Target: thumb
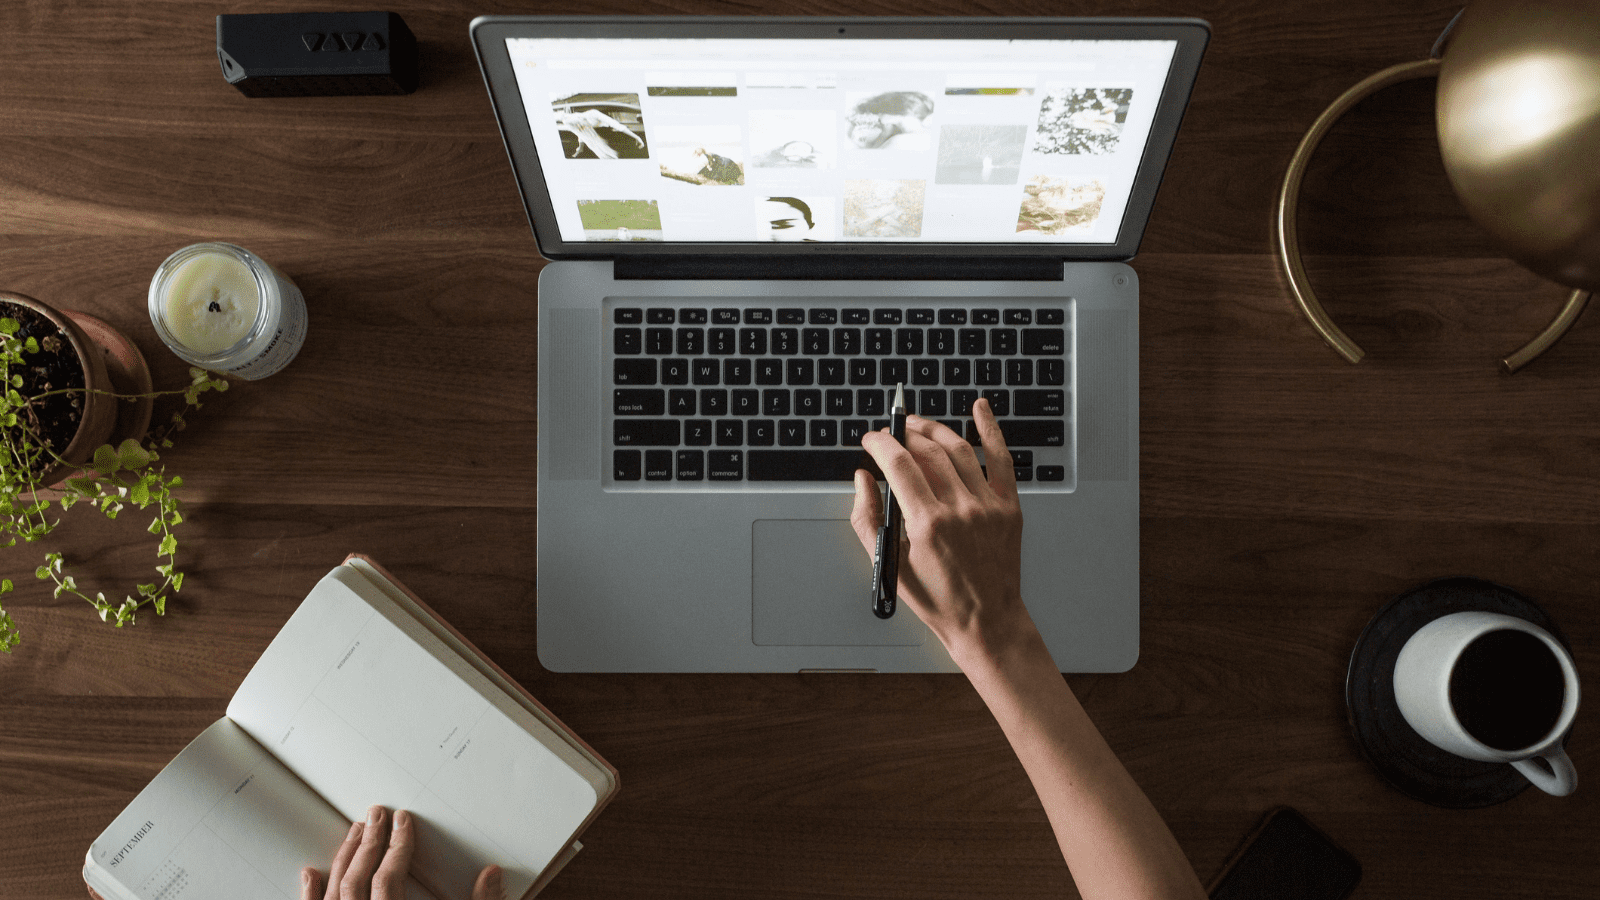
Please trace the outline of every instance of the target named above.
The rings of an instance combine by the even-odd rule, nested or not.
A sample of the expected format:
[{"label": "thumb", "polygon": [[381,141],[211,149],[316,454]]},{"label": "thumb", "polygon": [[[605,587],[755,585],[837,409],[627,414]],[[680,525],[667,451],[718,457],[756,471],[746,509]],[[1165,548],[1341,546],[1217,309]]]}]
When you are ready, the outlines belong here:
[{"label": "thumb", "polygon": [[876,552],[877,530],[883,521],[882,499],[879,493],[875,480],[870,473],[863,469],[857,469],[854,476],[855,497],[850,519],[851,524],[869,557]]},{"label": "thumb", "polygon": [[491,865],[481,871],[472,891],[472,900],[505,900],[503,881],[503,871],[499,866]]}]

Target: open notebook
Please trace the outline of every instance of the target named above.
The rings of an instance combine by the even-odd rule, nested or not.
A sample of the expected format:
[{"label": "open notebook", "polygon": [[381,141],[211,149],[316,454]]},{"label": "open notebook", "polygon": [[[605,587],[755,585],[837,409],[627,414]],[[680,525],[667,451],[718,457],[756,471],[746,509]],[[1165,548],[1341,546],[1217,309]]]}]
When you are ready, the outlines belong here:
[{"label": "open notebook", "polygon": [[182,900],[188,898],[299,900],[302,867],[326,870],[352,822],[363,820],[372,803],[411,810],[417,823],[418,845],[408,899],[466,900],[478,871],[490,862],[503,867],[508,898],[533,896],[578,849],[577,837],[618,790],[617,771],[413,595],[364,557],[353,556],[321,580],[252,668],[222,717],[185,748],[89,847],[83,875],[91,891],[107,900]]}]

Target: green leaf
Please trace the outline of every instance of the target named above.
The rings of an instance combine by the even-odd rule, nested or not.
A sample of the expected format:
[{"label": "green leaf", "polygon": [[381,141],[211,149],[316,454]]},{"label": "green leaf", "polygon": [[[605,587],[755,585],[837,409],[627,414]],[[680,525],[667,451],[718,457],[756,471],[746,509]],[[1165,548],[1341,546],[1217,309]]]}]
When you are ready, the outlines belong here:
[{"label": "green leaf", "polygon": [[162,532],[162,521],[160,517],[153,519],[147,531],[152,534],[157,534]]},{"label": "green leaf", "polygon": [[[11,335],[16,333],[20,328],[20,323],[15,319],[7,317],[0,317],[0,333]],[[191,368],[191,374],[198,370]]]},{"label": "green leaf", "polygon": [[155,598],[153,602],[155,611],[157,615],[164,615],[166,598],[164,595]]},{"label": "green leaf", "polygon": [[184,573],[178,572],[171,575],[172,589],[175,592],[180,592],[184,578]]},{"label": "green leaf", "polygon": [[43,580],[49,578],[51,574],[50,569],[46,566],[39,566],[36,570],[35,574],[38,579]]},{"label": "green leaf", "polygon": [[150,497],[149,484],[148,480],[142,479],[132,486],[129,497],[137,506],[142,508],[146,506],[150,503]]},{"label": "green leaf", "polygon": [[0,593],[11,592],[14,588],[12,581],[9,579],[0,579]]},{"label": "green leaf", "polygon": [[103,474],[109,475],[117,471],[119,467],[119,461],[116,449],[107,443],[98,448],[94,453],[93,462],[94,468]]},{"label": "green leaf", "polygon": [[151,455],[134,439],[130,438],[123,441],[118,447],[116,451],[118,461],[123,469],[136,470],[148,465],[151,460]]},{"label": "green leaf", "polygon": [[158,550],[158,556],[170,557],[175,554],[177,545],[175,537],[169,533],[163,539]]}]

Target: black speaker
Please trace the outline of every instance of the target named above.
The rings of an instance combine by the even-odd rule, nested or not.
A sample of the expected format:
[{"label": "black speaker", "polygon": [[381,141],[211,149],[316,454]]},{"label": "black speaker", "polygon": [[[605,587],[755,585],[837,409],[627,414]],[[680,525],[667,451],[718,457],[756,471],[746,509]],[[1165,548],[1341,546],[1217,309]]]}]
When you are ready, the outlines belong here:
[{"label": "black speaker", "polygon": [[389,12],[317,12],[276,14],[226,14],[216,16],[217,53],[225,80],[248,97],[292,97],[350,95],[394,95],[414,93],[418,84],[417,41],[400,16]]}]

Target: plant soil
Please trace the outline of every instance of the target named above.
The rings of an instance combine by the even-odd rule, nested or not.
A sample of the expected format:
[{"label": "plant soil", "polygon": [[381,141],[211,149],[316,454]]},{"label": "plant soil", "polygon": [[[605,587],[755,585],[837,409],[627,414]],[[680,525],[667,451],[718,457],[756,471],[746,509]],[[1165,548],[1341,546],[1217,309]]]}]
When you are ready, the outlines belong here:
[{"label": "plant soil", "polygon": [[[24,353],[25,366],[12,373],[23,375],[23,385],[16,389],[24,399],[55,390],[81,388],[85,385],[84,367],[66,334],[46,317],[32,309],[14,304],[0,304],[0,314],[19,321],[18,339],[33,337],[39,342],[39,353]],[[64,452],[78,430],[83,414],[84,393],[80,391],[45,398],[31,404],[8,436],[10,445],[16,446],[24,428],[29,433],[29,443],[50,447],[58,454]],[[42,475],[55,461],[46,454],[32,466],[34,476]]]}]

